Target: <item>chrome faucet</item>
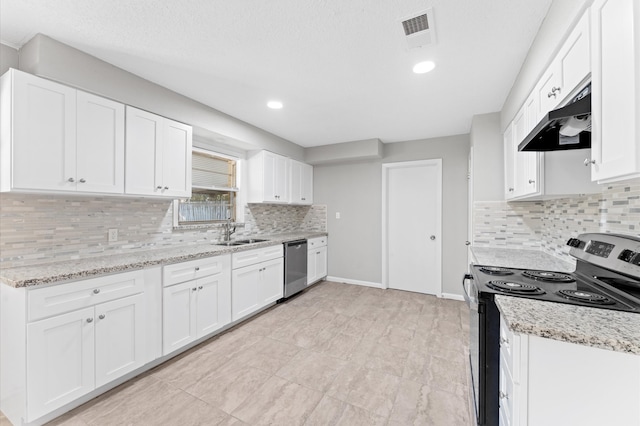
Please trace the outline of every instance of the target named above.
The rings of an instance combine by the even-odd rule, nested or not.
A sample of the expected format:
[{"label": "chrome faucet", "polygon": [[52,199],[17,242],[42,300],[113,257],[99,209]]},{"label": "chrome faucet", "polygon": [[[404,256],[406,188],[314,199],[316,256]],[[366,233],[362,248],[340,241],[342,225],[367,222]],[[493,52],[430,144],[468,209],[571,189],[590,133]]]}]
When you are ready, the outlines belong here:
[{"label": "chrome faucet", "polygon": [[231,227],[232,223],[231,218],[228,218],[224,224],[224,231],[223,242],[227,242],[231,240],[231,235],[236,232],[236,228],[235,224],[232,231]]}]

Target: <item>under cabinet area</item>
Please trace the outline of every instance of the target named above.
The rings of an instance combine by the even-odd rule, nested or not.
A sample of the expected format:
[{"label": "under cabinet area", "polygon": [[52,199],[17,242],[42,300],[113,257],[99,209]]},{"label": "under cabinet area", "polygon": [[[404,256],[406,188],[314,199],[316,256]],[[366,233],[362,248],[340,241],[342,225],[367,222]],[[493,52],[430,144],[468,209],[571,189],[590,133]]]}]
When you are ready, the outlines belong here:
[{"label": "under cabinet area", "polygon": [[256,249],[232,254],[232,321],[237,321],[277,301],[283,297],[284,287],[284,271],[283,248],[282,244],[260,249]]},{"label": "under cabinet area", "polygon": [[1,316],[2,332],[1,336],[2,410],[14,424],[33,422],[100,387],[133,372],[151,360],[153,350],[149,348],[155,340],[155,327],[148,325],[147,302],[149,298],[145,291],[145,271],[134,271],[40,288],[13,288],[2,284]]},{"label": "under cabinet area", "polygon": [[310,285],[323,279],[327,276],[327,265],[328,249],[327,245],[328,237],[324,236],[322,237],[311,238],[307,240],[308,253],[307,260],[307,285]]},{"label": "under cabinet area", "polygon": [[125,190],[126,194],[158,197],[178,198],[191,196],[192,127],[142,110],[127,106],[126,111],[127,124],[126,129],[126,181]]},{"label": "under cabinet area", "polygon": [[2,108],[2,154],[1,191],[36,192],[67,192],[109,194],[124,194],[125,108],[123,104],[84,92],[12,68],[1,78]]},{"label": "under cabinet area", "polygon": [[499,393],[501,426],[514,426],[564,424],[572,424],[584,426],[617,425],[640,425],[640,411],[637,406],[640,399],[640,356],[631,354],[571,343],[530,335],[514,333],[510,331],[505,319],[501,316],[500,347],[500,378]]},{"label": "under cabinet area", "polygon": [[163,274],[163,355],[169,354],[196,340],[219,330],[231,322],[231,255],[222,255],[214,257],[164,266]]}]

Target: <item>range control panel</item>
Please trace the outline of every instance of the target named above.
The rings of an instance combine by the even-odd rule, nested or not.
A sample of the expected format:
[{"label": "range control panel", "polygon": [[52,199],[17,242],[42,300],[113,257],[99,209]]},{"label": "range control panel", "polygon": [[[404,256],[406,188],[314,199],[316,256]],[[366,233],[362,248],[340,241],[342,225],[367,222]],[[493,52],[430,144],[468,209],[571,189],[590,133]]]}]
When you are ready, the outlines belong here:
[{"label": "range control panel", "polygon": [[611,270],[620,272],[631,276],[640,277],[640,238],[632,236],[614,234],[592,233],[579,235],[577,238],[571,238],[567,241],[567,245],[571,247],[570,254],[576,258]]}]

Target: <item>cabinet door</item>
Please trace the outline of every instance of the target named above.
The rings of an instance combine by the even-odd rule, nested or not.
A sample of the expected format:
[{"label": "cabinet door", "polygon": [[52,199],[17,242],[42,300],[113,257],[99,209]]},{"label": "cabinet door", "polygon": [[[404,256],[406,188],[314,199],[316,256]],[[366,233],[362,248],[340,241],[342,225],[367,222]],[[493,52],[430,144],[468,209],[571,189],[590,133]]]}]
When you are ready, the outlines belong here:
[{"label": "cabinet door", "polygon": [[636,33],[640,29],[639,14],[640,4],[633,0],[596,0],[591,8],[592,78],[592,158],[594,162],[591,168],[593,180],[608,182],[640,176],[640,144],[638,140],[640,130],[639,109],[639,75],[640,42]]},{"label": "cabinet door", "polygon": [[127,106],[126,111],[126,123],[125,190],[126,194],[147,195],[161,195],[163,188],[160,173],[163,164],[162,147],[161,143],[163,127],[163,118],[151,113]]},{"label": "cabinet door", "polygon": [[534,90],[537,98],[538,114],[537,121],[541,120],[549,111],[555,109],[556,107],[562,99],[564,94],[562,86],[561,73],[558,62],[554,61],[550,66],[547,71],[542,77]]},{"label": "cabinet door", "polygon": [[556,59],[560,68],[562,80],[561,84],[564,91],[562,98],[570,94],[587,77],[591,70],[590,55],[589,12],[588,10],[578,23],[561,48]]},{"label": "cabinet door", "polygon": [[259,264],[261,267],[260,273],[259,296],[259,302],[261,308],[282,298],[284,293],[284,262],[282,258],[277,259]]},{"label": "cabinet door", "polygon": [[302,204],[309,205],[313,204],[313,166],[303,163],[301,170]]},{"label": "cabinet door", "polygon": [[313,166],[293,160],[290,160],[290,177],[291,183],[290,200],[291,204],[309,205],[313,202],[312,196],[313,188]]},{"label": "cabinet door", "polygon": [[196,308],[197,286],[196,281],[191,281],[169,287],[163,288],[163,354],[166,355],[196,339]]},{"label": "cabinet door", "polygon": [[91,307],[27,324],[27,392],[28,422],[36,419],[78,398],[94,389],[94,308]]},{"label": "cabinet door", "polygon": [[259,296],[259,288],[262,264],[258,264],[236,269],[232,271],[232,320],[235,321],[255,311],[261,307]]},{"label": "cabinet door", "polygon": [[275,173],[274,177],[275,187],[275,196],[277,202],[283,202],[288,203],[290,198],[289,189],[290,191],[289,178],[289,163],[287,158],[279,155],[275,155]]},{"label": "cabinet door", "polygon": [[221,328],[231,322],[231,284],[229,270],[225,272],[197,280],[197,321],[196,319],[197,329],[196,334],[198,338],[211,333]]},{"label": "cabinet door", "polygon": [[123,104],[83,92],[77,91],[77,159],[76,174],[77,191],[105,193],[124,193],[124,167],[125,131],[124,126],[125,120]]},{"label": "cabinet door", "polygon": [[145,364],[146,360],[145,327],[145,303],[143,293],[95,306],[95,342],[96,350],[95,373],[96,387],[101,386],[138,368]]},{"label": "cabinet door", "polygon": [[12,180],[11,187],[16,189],[67,190],[76,191],[76,90],[35,76],[14,70],[13,90],[12,151],[13,149]]},{"label": "cabinet door", "polygon": [[316,250],[316,280],[322,279],[327,276],[327,268],[328,264],[327,259],[327,255],[328,253],[326,245],[325,247],[321,247]]},{"label": "cabinet door", "polygon": [[162,194],[166,196],[176,197],[190,197],[191,193],[192,157],[191,153],[192,149],[192,128],[187,125],[170,120],[165,120],[163,136],[162,173]]},{"label": "cabinet door", "polygon": [[311,283],[315,282],[316,274],[316,249],[309,249],[307,257],[307,285],[311,284]]},{"label": "cabinet door", "polygon": [[263,180],[263,201],[268,202],[276,202],[278,194],[278,186],[276,170],[278,166],[277,155],[266,151],[262,151],[263,170],[262,178]]},{"label": "cabinet door", "polygon": [[513,129],[511,123],[505,131],[503,135],[504,151],[505,186],[505,199],[509,200],[516,196],[515,189],[516,189],[515,166],[516,161],[513,137]]}]

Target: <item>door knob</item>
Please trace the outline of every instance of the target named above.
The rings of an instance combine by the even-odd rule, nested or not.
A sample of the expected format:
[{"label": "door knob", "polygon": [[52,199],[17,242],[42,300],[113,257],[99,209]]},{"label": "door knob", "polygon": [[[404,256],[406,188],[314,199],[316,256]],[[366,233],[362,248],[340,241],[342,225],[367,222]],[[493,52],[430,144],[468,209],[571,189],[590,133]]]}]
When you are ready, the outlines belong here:
[{"label": "door knob", "polygon": [[436,238],[436,236],[435,235],[431,235],[430,238],[431,240],[435,240]]}]

